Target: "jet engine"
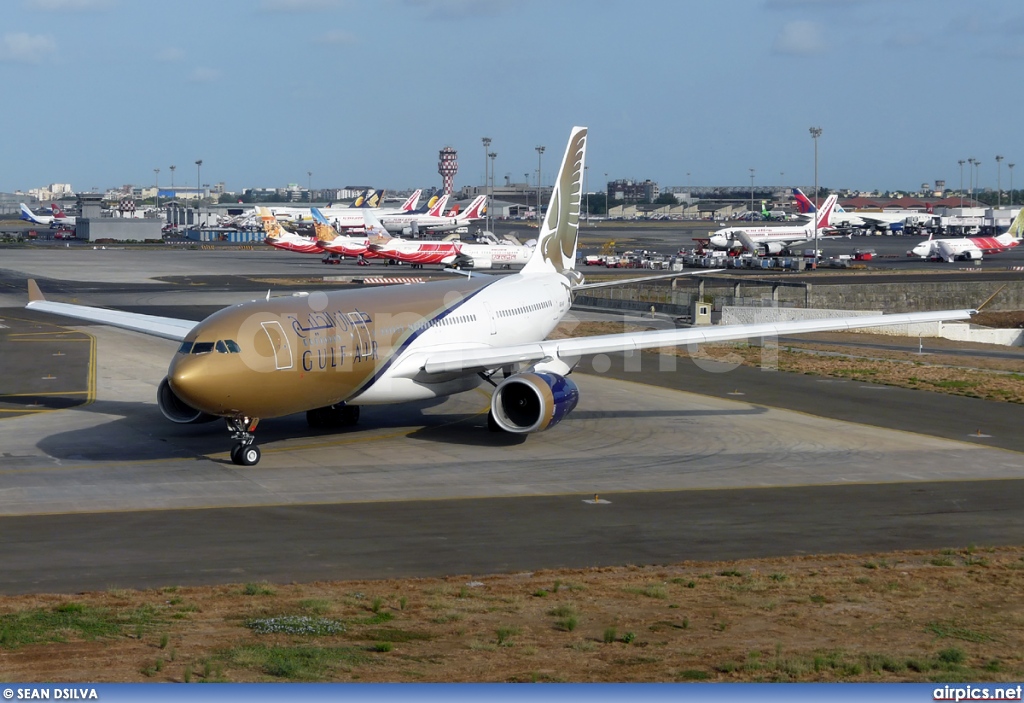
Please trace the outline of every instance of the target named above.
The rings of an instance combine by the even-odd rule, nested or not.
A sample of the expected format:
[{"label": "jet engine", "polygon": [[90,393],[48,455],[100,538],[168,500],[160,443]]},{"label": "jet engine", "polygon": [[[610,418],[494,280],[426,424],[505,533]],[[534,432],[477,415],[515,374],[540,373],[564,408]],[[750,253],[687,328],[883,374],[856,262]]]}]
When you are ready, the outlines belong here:
[{"label": "jet engine", "polygon": [[761,245],[767,255],[776,255],[780,253],[784,250],[785,246],[784,244],[776,242],[766,242]]},{"label": "jet engine", "polygon": [[554,426],[576,407],[580,393],[575,383],[566,377],[548,372],[525,372],[508,377],[497,386],[491,398],[491,417],[496,425],[507,432],[522,434],[546,430]]},{"label": "jet engine", "polygon": [[158,405],[162,413],[168,420],[180,424],[195,424],[209,422],[219,418],[191,407],[175,394],[165,376],[158,387],[157,396]]}]

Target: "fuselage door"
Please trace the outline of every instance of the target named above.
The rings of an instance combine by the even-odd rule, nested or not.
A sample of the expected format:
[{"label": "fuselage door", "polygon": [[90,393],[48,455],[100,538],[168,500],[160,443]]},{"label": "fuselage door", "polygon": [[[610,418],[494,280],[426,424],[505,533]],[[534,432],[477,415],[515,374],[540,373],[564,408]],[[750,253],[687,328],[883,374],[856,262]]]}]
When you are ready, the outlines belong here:
[{"label": "fuselage door", "polygon": [[487,316],[491,335],[495,335],[497,331],[495,316],[490,304],[488,302],[484,302],[483,305],[485,312]]},{"label": "fuselage door", "polygon": [[281,324],[276,321],[266,321],[261,323],[262,328],[269,338],[275,354],[275,363],[276,369],[281,370],[291,369],[293,365],[293,359],[287,337]]}]

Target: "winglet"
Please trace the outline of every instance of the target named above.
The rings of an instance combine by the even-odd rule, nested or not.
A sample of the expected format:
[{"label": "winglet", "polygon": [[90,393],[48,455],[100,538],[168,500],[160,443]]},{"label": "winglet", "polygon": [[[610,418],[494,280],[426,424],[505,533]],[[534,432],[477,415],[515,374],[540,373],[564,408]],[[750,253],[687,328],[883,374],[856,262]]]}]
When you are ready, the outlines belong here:
[{"label": "winglet", "polygon": [[29,302],[45,301],[45,298],[34,279],[28,279],[28,284]]}]

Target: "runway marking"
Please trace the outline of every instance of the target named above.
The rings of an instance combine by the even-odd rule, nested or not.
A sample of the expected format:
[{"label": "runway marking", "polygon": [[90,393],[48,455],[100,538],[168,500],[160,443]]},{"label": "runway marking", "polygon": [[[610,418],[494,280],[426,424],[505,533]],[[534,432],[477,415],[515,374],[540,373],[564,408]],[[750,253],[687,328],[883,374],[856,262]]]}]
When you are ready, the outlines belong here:
[{"label": "runway marking", "polygon": [[[149,513],[172,511],[187,511],[295,507],[311,507],[408,503],[537,498],[578,497],[580,491],[571,492],[507,494],[496,496],[492,495],[406,498],[377,498],[361,500],[274,502],[256,503],[221,504],[202,506],[183,506],[82,510],[0,514],[0,519],[62,515]],[[849,481],[842,483],[769,484],[765,485],[650,489],[616,489],[615,494],[619,496],[673,493],[687,493],[717,491],[734,491],[776,489],[819,488],[845,488],[851,486],[881,486],[986,482],[999,481],[1024,482],[1023,478],[991,478],[967,479],[960,478],[919,481],[895,480],[887,481]]]},{"label": "runway marking", "polygon": [[79,391],[52,391],[32,393],[20,393],[0,394],[0,398],[11,397],[22,397],[45,396],[77,395],[90,393],[88,390],[83,390]]}]

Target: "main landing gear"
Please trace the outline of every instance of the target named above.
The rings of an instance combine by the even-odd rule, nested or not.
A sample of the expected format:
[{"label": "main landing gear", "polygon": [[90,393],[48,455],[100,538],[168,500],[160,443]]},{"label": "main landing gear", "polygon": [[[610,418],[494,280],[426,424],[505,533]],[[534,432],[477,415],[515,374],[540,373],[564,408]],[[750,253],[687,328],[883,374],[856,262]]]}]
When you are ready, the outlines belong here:
[{"label": "main landing gear", "polygon": [[260,419],[243,417],[241,418],[228,418],[227,423],[231,436],[236,442],[230,453],[231,459],[234,464],[244,466],[253,466],[257,464],[261,457],[260,449],[255,445],[253,433]]}]

